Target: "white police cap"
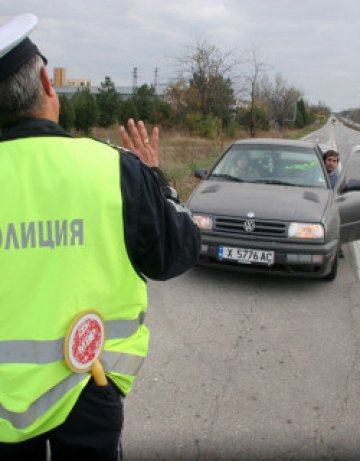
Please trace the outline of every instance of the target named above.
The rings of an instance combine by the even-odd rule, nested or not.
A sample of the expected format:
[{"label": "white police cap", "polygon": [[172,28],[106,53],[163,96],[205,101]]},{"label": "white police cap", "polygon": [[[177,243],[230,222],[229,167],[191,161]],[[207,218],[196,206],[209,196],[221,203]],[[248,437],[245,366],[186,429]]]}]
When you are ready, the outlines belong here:
[{"label": "white police cap", "polygon": [[0,27],[0,81],[4,80],[29,60],[36,54],[40,55],[46,64],[47,62],[46,58],[42,56],[37,47],[31,41],[28,37],[29,33],[38,25],[38,17],[32,14],[23,14],[12,18],[8,23]]}]

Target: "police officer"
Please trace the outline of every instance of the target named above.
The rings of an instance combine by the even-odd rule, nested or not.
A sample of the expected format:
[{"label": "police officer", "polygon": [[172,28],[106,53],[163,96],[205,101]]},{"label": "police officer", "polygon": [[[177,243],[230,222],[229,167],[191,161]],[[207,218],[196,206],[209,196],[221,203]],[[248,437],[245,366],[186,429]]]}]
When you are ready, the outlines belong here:
[{"label": "police officer", "polygon": [[[200,243],[199,233],[186,207],[179,202],[176,192],[168,186],[158,164],[158,129],[154,128],[149,139],[144,123],[129,120],[127,128],[121,126],[120,133],[124,146],[137,153],[115,148],[91,139],[71,137],[58,123],[59,102],[46,70],[46,59],[28,37],[39,21],[36,16],[29,14],[15,17],[0,29],[0,166],[2,205],[0,211],[0,241],[1,263],[0,290],[0,460],[46,459],[46,445],[50,446],[52,460],[79,459],[113,461],[121,459],[121,442],[123,399],[129,392],[148,350],[148,330],[144,322],[147,304],[146,279],[165,280],[183,273],[198,260]],[[103,349],[100,361],[107,378],[99,381],[90,372],[74,373],[65,363],[63,346],[73,319],[83,312],[96,312],[104,322]],[[86,353],[89,342],[80,345]]]}]

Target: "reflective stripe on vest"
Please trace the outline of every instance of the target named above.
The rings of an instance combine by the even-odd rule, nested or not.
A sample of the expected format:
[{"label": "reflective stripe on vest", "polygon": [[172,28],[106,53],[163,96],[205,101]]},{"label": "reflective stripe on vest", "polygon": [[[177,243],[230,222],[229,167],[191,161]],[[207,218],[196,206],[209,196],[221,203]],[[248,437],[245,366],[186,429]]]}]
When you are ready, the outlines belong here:
[{"label": "reflective stripe on vest", "polygon": [[[30,425],[60,399],[70,390],[84,379],[84,374],[72,374],[34,402],[26,411],[20,413],[8,411],[4,407],[0,406],[0,418],[10,421],[13,426],[18,429],[23,429]],[[105,371],[113,371],[122,374],[136,376],[146,357],[137,356],[118,352],[104,351],[102,357],[102,361]]]},{"label": "reflective stripe on vest", "polygon": [[[45,340],[41,341],[37,340],[22,340],[0,341],[0,363],[29,363],[44,364],[59,361],[64,359],[64,338],[60,338],[56,340]],[[136,332],[139,326],[143,323],[145,313],[141,313],[138,319],[128,320],[112,320],[106,322],[106,340],[127,338]]]}]

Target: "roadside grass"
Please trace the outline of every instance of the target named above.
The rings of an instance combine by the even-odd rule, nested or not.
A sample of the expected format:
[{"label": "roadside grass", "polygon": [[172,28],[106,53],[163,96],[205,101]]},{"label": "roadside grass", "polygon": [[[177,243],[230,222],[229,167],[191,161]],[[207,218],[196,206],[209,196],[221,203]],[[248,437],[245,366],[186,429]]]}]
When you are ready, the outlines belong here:
[{"label": "roadside grass", "polygon": [[341,119],[341,122],[347,127],[354,130],[359,131],[360,131],[360,126],[354,122],[355,123],[350,123]]},{"label": "roadside grass", "polygon": [[301,129],[291,130],[288,131],[287,138],[290,139],[301,139],[305,136],[321,128],[324,125],[310,125]]},{"label": "roadside grass", "polygon": [[[212,140],[192,136],[185,132],[160,130],[159,155],[161,167],[169,181],[170,185],[177,190],[182,201],[186,201],[199,182],[199,179],[194,177],[194,171],[195,167],[202,168],[208,170],[223,151],[234,141],[238,139],[245,139],[249,137],[247,131],[239,130],[234,138],[219,138]],[[316,129],[320,128],[320,126],[312,126],[299,130],[294,130],[286,129],[281,132],[275,129],[264,132],[258,132],[256,137],[261,138],[272,138],[299,139]],[[115,125],[108,128],[94,128],[92,132],[93,137],[102,141],[108,141],[113,144],[117,145],[121,145],[121,141],[118,133],[118,127]],[[151,127],[148,127],[148,131],[151,132]]]}]

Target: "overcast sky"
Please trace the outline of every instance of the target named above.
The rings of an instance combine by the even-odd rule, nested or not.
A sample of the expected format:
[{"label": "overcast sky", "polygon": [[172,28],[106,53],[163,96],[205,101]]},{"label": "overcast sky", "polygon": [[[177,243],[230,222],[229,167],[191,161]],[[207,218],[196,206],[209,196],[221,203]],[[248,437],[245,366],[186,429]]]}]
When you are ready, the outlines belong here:
[{"label": "overcast sky", "polygon": [[0,24],[5,23],[12,16],[24,13],[35,13],[41,21],[31,37],[48,59],[51,77],[53,67],[66,67],[68,78],[90,78],[93,85],[99,85],[107,75],[119,86],[131,86],[133,82],[133,68],[137,68],[137,85],[155,83],[155,69],[158,69],[157,83],[164,84],[176,77],[178,66],[175,58],[185,56],[198,39],[206,40],[224,53],[231,50],[241,59],[244,50],[255,49],[262,61],[269,64],[269,76],[279,72],[292,85],[301,90],[306,100],[313,104],[324,102],[334,111],[360,106],[360,0],[354,0],[117,0],[66,0],[53,2],[46,0],[3,0],[0,10]]}]

